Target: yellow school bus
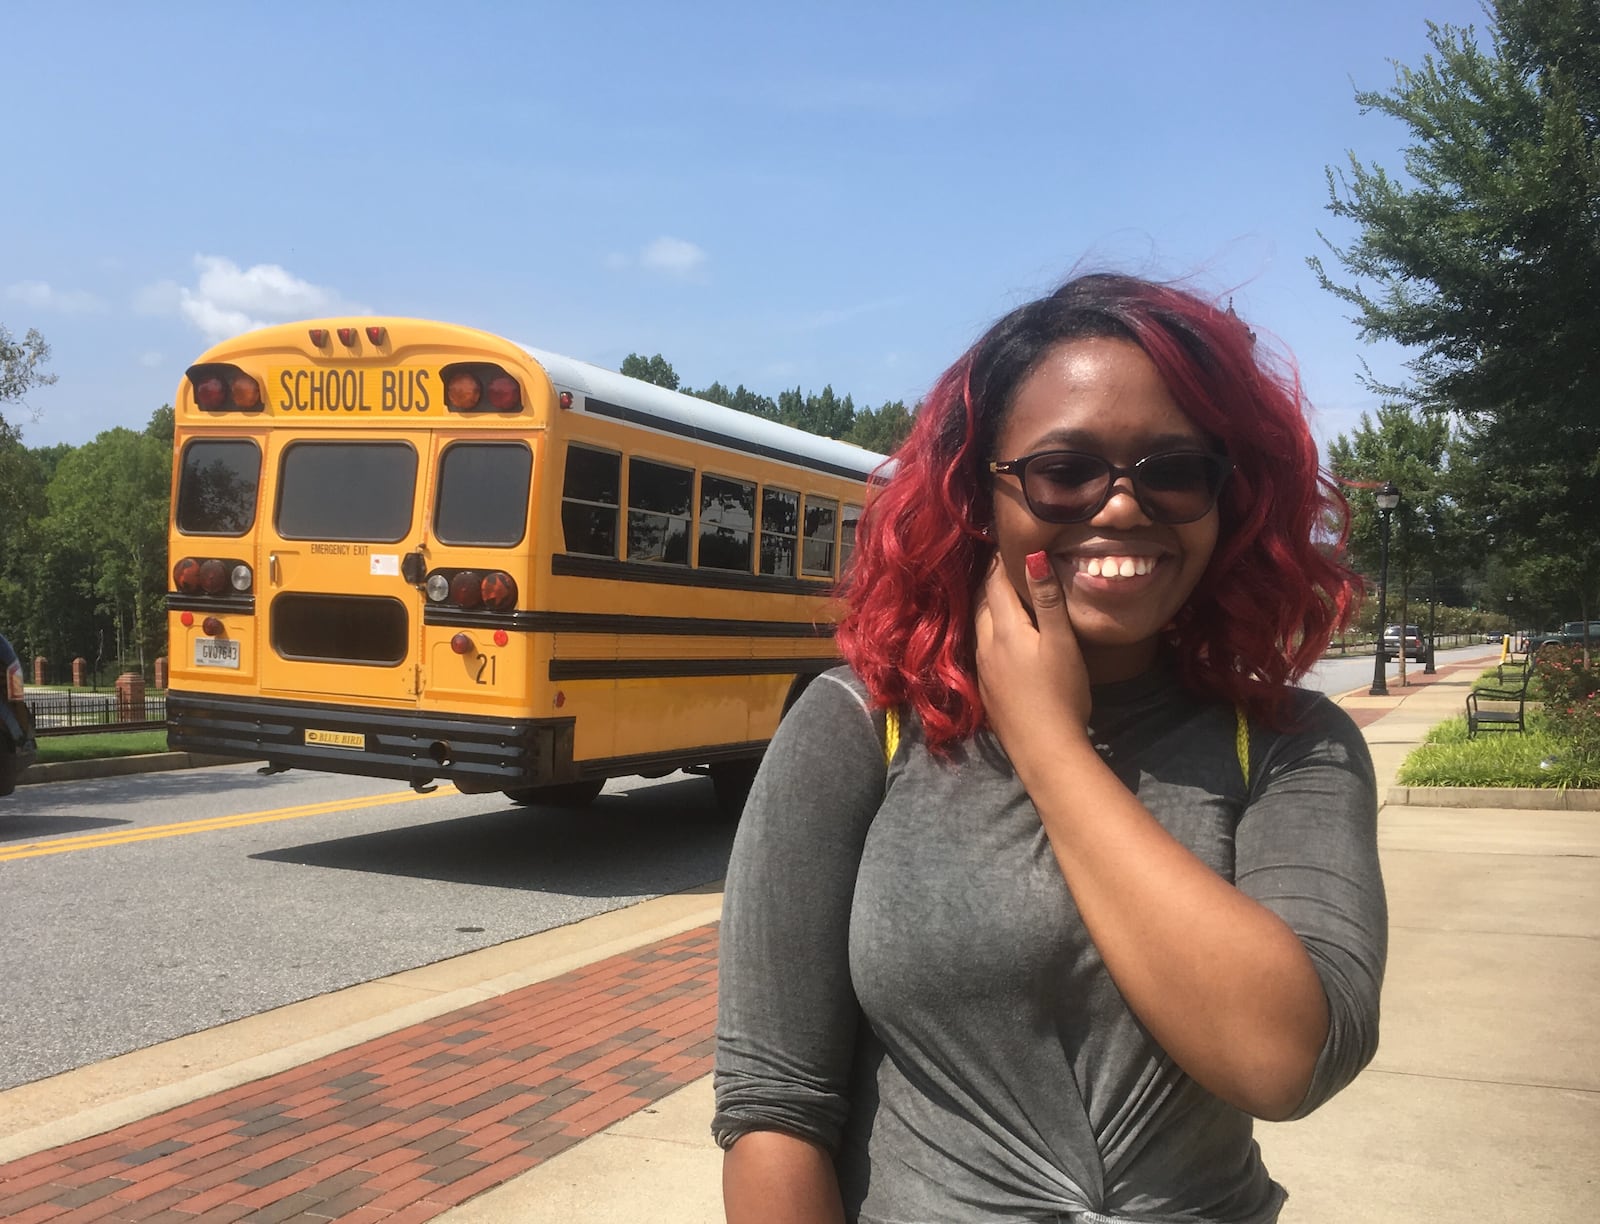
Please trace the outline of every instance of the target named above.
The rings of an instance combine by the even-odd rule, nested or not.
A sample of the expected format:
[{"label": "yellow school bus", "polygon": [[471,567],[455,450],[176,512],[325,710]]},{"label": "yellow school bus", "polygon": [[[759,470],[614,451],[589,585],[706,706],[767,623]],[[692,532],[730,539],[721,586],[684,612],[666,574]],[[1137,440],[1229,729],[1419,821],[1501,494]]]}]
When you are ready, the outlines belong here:
[{"label": "yellow school bus", "polygon": [[446,780],[467,793],[502,791],[518,802],[579,804],[595,797],[607,777],[709,771],[723,804],[736,809],[781,715],[813,676],[835,664],[832,588],[850,556],[869,477],[884,457],[464,327],[403,318],[316,320],[261,329],[214,347],[187,371],[177,395],[170,553],[168,718],[171,747],[265,760],[267,771],[303,768],[403,780],[422,790]]}]

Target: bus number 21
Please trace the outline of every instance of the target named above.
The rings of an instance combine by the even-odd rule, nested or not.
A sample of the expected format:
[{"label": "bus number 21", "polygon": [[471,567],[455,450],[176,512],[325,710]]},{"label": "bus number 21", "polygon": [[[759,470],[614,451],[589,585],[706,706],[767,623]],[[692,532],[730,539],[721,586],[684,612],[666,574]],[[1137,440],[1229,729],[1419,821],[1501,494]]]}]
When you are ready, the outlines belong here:
[{"label": "bus number 21", "polygon": [[496,658],[480,653],[475,656],[478,666],[474,681],[479,685],[494,684],[496,679]]}]

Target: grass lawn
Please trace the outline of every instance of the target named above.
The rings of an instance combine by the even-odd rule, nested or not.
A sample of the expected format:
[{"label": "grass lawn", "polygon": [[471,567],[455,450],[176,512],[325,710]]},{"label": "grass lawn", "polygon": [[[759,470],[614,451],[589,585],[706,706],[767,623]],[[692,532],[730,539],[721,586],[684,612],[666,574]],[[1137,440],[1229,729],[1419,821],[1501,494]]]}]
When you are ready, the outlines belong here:
[{"label": "grass lawn", "polygon": [[[1398,784],[1413,786],[1512,787],[1600,789],[1600,761],[1575,759],[1567,744],[1546,731],[1538,701],[1529,692],[1526,733],[1481,729],[1475,738],[1468,740],[1465,715],[1454,717],[1432,728],[1423,744],[1409,755],[1396,775]],[[1474,687],[1514,687],[1508,670],[1506,683],[1497,682],[1492,669],[1474,682]]]},{"label": "grass lawn", "polygon": [[45,763],[167,752],[167,735],[165,729],[144,731],[99,733],[72,735],[45,735],[37,737],[37,763]]}]

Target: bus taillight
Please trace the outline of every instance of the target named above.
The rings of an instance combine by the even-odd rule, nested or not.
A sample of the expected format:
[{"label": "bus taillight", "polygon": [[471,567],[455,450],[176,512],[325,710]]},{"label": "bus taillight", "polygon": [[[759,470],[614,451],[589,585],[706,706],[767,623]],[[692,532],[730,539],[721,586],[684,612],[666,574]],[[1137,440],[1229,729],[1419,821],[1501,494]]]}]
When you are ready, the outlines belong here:
[{"label": "bus taillight", "polygon": [[518,595],[516,583],[510,575],[502,571],[493,571],[483,576],[480,585],[480,597],[484,606],[496,611],[506,611],[515,608]]},{"label": "bus taillight", "polygon": [[423,585],[428,599],[433,604],[450,604],[465,610],[511,611],[516,607],[519,593],[515,579],[506,571],[446,570],[433,571]]},{"label": "bus taillight", "polygon": [[204,595],[219,596],[225,594],[229,587],[242,594],[250,592],[253,585],[253,573],[249,565],[242,561],[218,558],[199,559],[194,557],[184,557],[173,566],[173,583],[175,590],[184,595]]},{"label": "bus taillight", "polygon": [[220,363],[206,363],[190,367],[185,373],[190,382],[196,406],[205,412],[234,411],[257,412],[263,408],[260,382],[236,365]]},{"label": "bus taillight", "polygon": [[481,577],[476,571],[464,570],[454,575],[450,582],[450,600],[461,608],[470,609],[479,606],[482,601]]}]

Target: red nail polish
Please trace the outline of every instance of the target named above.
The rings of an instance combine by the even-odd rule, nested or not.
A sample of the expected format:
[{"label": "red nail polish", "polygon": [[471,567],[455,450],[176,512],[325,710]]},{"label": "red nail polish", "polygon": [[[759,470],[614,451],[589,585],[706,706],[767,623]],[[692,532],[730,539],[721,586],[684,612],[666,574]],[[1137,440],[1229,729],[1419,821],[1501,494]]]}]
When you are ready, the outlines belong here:
[{"label": "red nail polish", "polygon": [[1036,581],[1042,580],[1048,577],[1051,571],[1047,554],[1043,551],[1027,554],[1025,561],[1026,570],[1030,578]]}]

